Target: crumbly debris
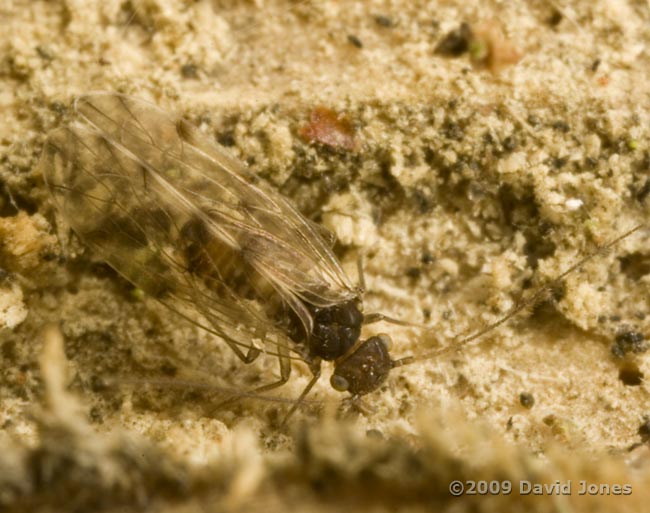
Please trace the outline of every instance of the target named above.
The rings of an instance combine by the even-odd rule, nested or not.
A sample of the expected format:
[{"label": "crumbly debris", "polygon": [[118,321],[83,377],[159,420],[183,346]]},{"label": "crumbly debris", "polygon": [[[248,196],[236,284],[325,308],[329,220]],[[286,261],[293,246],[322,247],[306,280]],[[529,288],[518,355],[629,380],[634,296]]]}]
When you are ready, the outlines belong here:
[{"label": "crumbly debris", "polygon": [[[423,506],[469,510],[490,506],[448,496],[446,486],[450,477],[564,479],[633,483],[632,512],[646,502],[648,448],[642,427],[647,411],[648,354],[621,340],[622,333],[649,334],[647,232],[638,233],[585,265],[548,294],[546,300],[462,351],[395,369],[382,391],[367,398],[370,413],[341,412],[354,420],[354,428],[320,424],[332,405],[302,407],[292,422],[313,424],[299,436],[280,430],[284,404],[243,400],[221,412],[213,408],[224,396],[190,385],[189,368],[226,385],[253,388],[277,375],[277,359],[266,357],[246,367],[211,336],[192,329],[151,300],[137,301],[129,285],[87,250],[57,221],[36,165],[46,132],[64,121],[72,96],[93,90],[112,90],[137,95],[188,118],[287,195],[305,214],[338,233],[343,267],[355,277],[357,256],[363,254],[366,282],[365,309],[432,326],[432,330],[376,324],[366,327],[364,337],[386,330],[393,337],[395,357],[428,355],[454,338],[495,320],[585,254],[648,217],[650,154],[647,60],[649,13],[643,3],[601,1],[491,5],[456,1],[430,4],[375,1],[348,6],[336,1],[230,3],[110,0],[101,4],[64,1],[5,7],[0,38],[0,184],[1,266],[16,274],[28,316],[0,334],[1,502],[8,506],[51,506],[55,496],[98,497],[117,508],[115,497],[137,510],[143,495],[170,509],[173,502],[204,512],[235,488],[232,509],[249,499],[269,510],[296,503],[308,510],[358,506],[360,496],[378,509],[387,505]],[[46,321],[60,322],[74,393],[94,424],[82,425],[83,413],[72,414],[67,425],[60,417],[29,419],[42,391],[36,336]],[[472,28],[495,17],[523,57],[496,73],[435,52],[445,36],[465,22]],[[310,111],[320,105],[347,116],[360,145],[353,152],[305,142],[299,133]],[[218,468],[221,445],[243,423],[264,448],[253,448],[244,434],[242,459]],[[104,386],[105,375],[152,379],[161,375],[189,386]],[[310,373],[297,363],[290,382],[277,393],[286,399],[298,397]],[[570,504],[577,511],[628,507],[596,498]],[[339,403],[324,377],[310,396]],[[554,511],[557,497],[535,497],[538,511]],[[119,477],[119,494],[103,480],[105,464]],[[32,471],[59,468],[53,480],[36,479]],[[522,390],[536,399],[533,409],[521,407]],[[203,467],[210,478],[193,488],[197,470]],[[397,478],[403,488],[390,488],[387,476]],[[18,292],[9,287],[12,306],[19,304]],[[508,509],[508,497],[502,496],[495,509]],[[231,489],[228,472],[242,481]]]}]

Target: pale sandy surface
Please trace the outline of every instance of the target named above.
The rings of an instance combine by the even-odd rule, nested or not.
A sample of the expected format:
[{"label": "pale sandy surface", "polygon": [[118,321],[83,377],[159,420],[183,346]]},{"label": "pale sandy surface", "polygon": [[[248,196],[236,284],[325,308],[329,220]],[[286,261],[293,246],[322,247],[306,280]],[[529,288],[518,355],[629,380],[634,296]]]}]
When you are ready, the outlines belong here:
[{"label": "pale sandy surface", "polygon": [[[324,378],[311,396],[333,406],[300,410],[284,431],[278,427],[286,406],[249,401],[212,413],[215,397],[170,384],[170,374],[205,383],[200,371],[231,387],[272,380],[278,364],[269,357],[245,368],[219,343],[177,319],[154,302],[133,300],[129,286],[86,250],[51,208],[37,162],[47,131],[62,123],[74,95],[95,90],[115,90],[146,98],[199,124],[293,199],[300,209],[337,233],[344,265],[355,278],[358,252],[366,255],[366,310],[436,326],[433,331],[384,325],[367,326],[367,335],[383,330],[393,335],[395,357],[427,355],[459,334],[500,318],[521,298],[596,247],[646,219],[650,161],[650,6],[646,1],[514,2],[175,2],[171,0],[25,2],[0,0],[0,266],[7,271],[0,290],[0,426],[0,506],[48,511],[66,507],[138,510],[148,506],[167,511],[328,509],[357,506],[383,512],[401,505],[414,511],[434,506],[446,511],[505,511],[523,504],[532,511],[641,511],[647,507],[650,455],[638,432],[650,410],[647,353],[616,359],[611,350],[617,334],[633,331],[650,336],[648,231],[638,232],[566,279],[558,298],[490,333],[477,346],[395,370],[384,388],[366,399],[373,412],[335,419],[338,396]],[[475,24],[498,19],[524,58],[497,74],[473,67],[466,55],[450,59],[433,54],[438,41],[463,21]],[[574,480],[572,496],[449,497],[447,486],[452,479],[524,479],[540,482]],[[313,107],[321,105],[345,114],[357,128],[358,151],[338,152],[307,144],[298,134]],[[577,496],[579,479],[598,484],[633,484],[631,497]],[[166,378],[163,390],[140,384],[106,389],[101,377]],[[297,364],[292,379],[277,395],[295,399],[310,377],[306,368]],[[41,333],[50,320],[60,323],[66,359],[57,349],[57,332]],[[528,410],[519,403],[521,392],[531,393],[536,403]],[[362,49],[349,42],[350,34],[362,41]]]}]

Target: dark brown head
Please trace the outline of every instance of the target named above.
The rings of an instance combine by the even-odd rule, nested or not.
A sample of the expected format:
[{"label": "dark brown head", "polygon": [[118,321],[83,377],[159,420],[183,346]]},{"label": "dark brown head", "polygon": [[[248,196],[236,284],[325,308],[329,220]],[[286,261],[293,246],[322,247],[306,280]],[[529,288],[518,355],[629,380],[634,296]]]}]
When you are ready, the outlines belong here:
[{"label": "dark brown head", "polygon": [[348,392],[354,396],[360,396],[372,392],[381,386],[387,378],[390,371],[394,366],[389,354],[391,339],[386,333],[371,337],[361,343],[357,349],[337,364],[330,380],[332,386],[336,391]]}]

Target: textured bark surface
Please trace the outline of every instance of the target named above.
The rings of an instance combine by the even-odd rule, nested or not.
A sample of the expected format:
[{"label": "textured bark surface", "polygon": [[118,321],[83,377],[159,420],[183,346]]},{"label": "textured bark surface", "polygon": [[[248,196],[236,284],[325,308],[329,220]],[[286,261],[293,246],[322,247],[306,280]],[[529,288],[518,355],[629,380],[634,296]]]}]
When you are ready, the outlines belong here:
[{"label": "textured bark surface", "polygon": [[[650,336],[648,230],[639,231],[555,285],[547,298],[473,344],[439,357],[419,359],[498,319],[576,261],[647,218],[650,187],[650,5],[644,1],[509,2],[287,1],[1,1],[0,6],[0,437],[0,510],[213,511],[338,510],[348,508],[460,511],[641,511],[648,499],[650,404],[646,379],[650,369],[643,336]],[[342,264],[355,280],[358,255],[365,256],[365,310],[434,327],[430,330],[377,323],[364,328],[364,337],[384,331],[392,336],[394,359],[414,355],[416,362],[393,371],[382,389],[366,397],[364,414],[339,405],[341,396],[329,387],[329,367],[309,398],[317,402],[301,407],[286,427],[280,427],[288,403],[243,399],[214,411],[225,390],[247,390],[276,378],[278,361],[266,356],[246,367],[221,343],[138,293],[76,239],[51,205],[37,162],[48,131],[66,122],[74,96],[101,89],[139,96],[190,120],[293,200],[301,211],[336,234]],[[571,495],[450,496],[447,486],[455,479],[521,482],[573,484]],[[295,400],[310,378],[309,369],[297,362],[290,381],[274,395]],[[581,479],[596,485],[632,485],[632,495],[579,495]]]}]

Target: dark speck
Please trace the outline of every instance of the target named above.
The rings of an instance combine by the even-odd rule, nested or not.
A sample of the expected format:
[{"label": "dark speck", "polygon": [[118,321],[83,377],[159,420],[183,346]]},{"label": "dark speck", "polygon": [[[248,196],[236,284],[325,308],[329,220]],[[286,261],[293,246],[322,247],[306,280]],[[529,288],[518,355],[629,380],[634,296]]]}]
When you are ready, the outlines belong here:
[{"label": "dark speck", "polygon": [[191,79],[195,79],[198,78],[198,68],[196,65],[192,64],[186,64],[181,67],[181,75],[185,78]]},{"label": "dark speck", "polygon": [[90,380],[90,387],[93,392],[100,392],[105,390],[109,387],[105,380],[100,377],[101,376],[93,375]]},{"label": "dark speck", "polygon": [[643,334],[639,332],[631,330],[627,330],[617,334],[614,345],[612,346],[611,351],[614,356],[618,358],[622,358],[629,353],[636,353],[636,354],[645,352],[648,348],[644,341],[645,339]]},{"label": "dark speck", "polygon": [[637,432],[641,438],[641,441],[645,443],[650,441],[650,417],[646,416],[645,415],[643,423],[639,427]]},{"label": "dark speck", "polygon": [[597,71],[601,63],[601,59],[599,58],[598,58],[594,60],[591,65],[591,71],[593,72]]},{"label": "dark speck", "polygon": [[11,360],[15,359],[17,355],[16,352],[16,347],[15,343],[11,341],[7,341],[0,346],[0,353],[4,359]]},{"label": "dark speck", "polygon": [[411,267],[407,269],[406,274],[409,278],[415,279],[419,278],[421,274],[421,270],[417,267]]},{"label": "dark speck", "polygon": [[434,51],[436,54],[454,57],[458,57],[467,51],[469,47],[469,42],[471,38],[472,34],[470,26],[466,23],[462,23],[459,28],[453,30],[446,34],[436,47]]},{"label": "dark speck", "polygon": [[53,101],[50,105],[50,109],[51,107],[57,114],[61,115],[65,114],[66,110],[67,110],[66,106],[62,103],[57,101]]},{"label": "dark speck", "polygon": [[89,413],[89,416],[92,423],[100,424],[103,420],[103,416],[101,415],[101,411],[96,407],[92,407]]},{"label": "dark speck", "polygon": [[640,160],[639,165],[639,169],[645,171],[646,171],[650,170],[650,153],[646,151],[644,154],[643,158]]},{"label": "dark speck", "polygon": [[[48,251],[42,255],[42,257],[44,261],[55,261],[58,257],[58,255],[52,252],[50,252]],[[1,280],[1,276],[0,278]]]},{"label": "dark speck", "polygon": [[42,46],[36,46],[36,51],[40,58],[44,60],[49,61],[53,59],[54,58],[50,50]]},{"label": "dark speck", "polygon": [[636,193],[636,199],[641,202],[643,202],[650,192],[650,179],[647,179],[644,184]]},{"label": "dark speck", "polygon": [[443,127],[443,132],[446,137],[450,139],[459,141],[463,139],[464,135],[464,131],[458,123],[451,121],[447,121]]},{"label": "dark speck", "polygon": [[642,333],[634,331],[627,331],[617,335],[616,339],[618,343],[619,342],[629,344],[637,344],[645,339]]},{"label": "dark speck", "polygon": [[625,357],[625,353],[618,344],[613,344],[611,348],[611,352],[614,357],[618,359],[622,359]]},{"label": "dark speck", "polygon": [[177,368],[171,363],[166,361],[162,364],[160,369],[162,373],[163,374],[167,376],[175,376],[177,373]]},{"label": "dark speck", "polygon": [[619,369],[619,379],[627,386],[640,386],[643,382],[644,374],[638,367],[634,362],[630,362]]},{"label": "dark speck", "polygon": [[393,27],[394,22],[391,18],[383,15],[376,15],[375,18],[375,22],[380,26],[385,28],[389,28]]},{"label": "dark speck", "polygon": [[553,129],[560,131],[564,133],[568,133],[570,131],[570,127],[569,126],[566,122],[562,120],[560,120],[553,122],[552,125],[551,125]]},{"label": "dark speck", "polygon": [[520,403],[522,406],[528,409],[532,408],[535,402],[534,397],[531,393],[527,392],[522,392],[519,397]]},{"label": "dark speck", "polygon": [[559,25],[563,18],[563,16],[561,12],[555,9],[554,9],[547,21],[547,22],[551,27],[555,27]]},{"label": "dark speck", "polygon": [[414,206],[416,207],[421,214],[425,214],[431,211],[434,206],[434,200],[423,192],[417,189],[413,191],[413,195],[412,197]]},{"label": "dark speck", "polygon": [[362,42],[356,35],[350,34],[347,37],[349,43],[350,43],[357,48],[361,49],[363,46]]},{"label": "dark speck", "polygon": [[421,256],[421,260],[422,264],[428,265],[434,262],[435,258],[434,257],[429,251],[425,251]]},{"label": "dark speck", "polygon": [[509,151],[514,151],[517,147],[518,143],[516,137],[511,135],[505,138],[502,143],[504,150]]},{"label": "dark speck", "polygon": [[541,122],[540,118],[534,114],[530,114],[527,118],[527,120],[528,124],[534,127],[538,126]]},{"label": "dark speck", "polygon": [[569,158],[565,157],[557,157],[553,159],[553,165],[556,169],[560,169],[564,167],[567,163]]},{"label": "dark speck", "polygon": [[222,146],[231,147],[235,146],[236,142],[233,133],[229,131],[230,132],[225,132],[217,135],[217,140]]}]

